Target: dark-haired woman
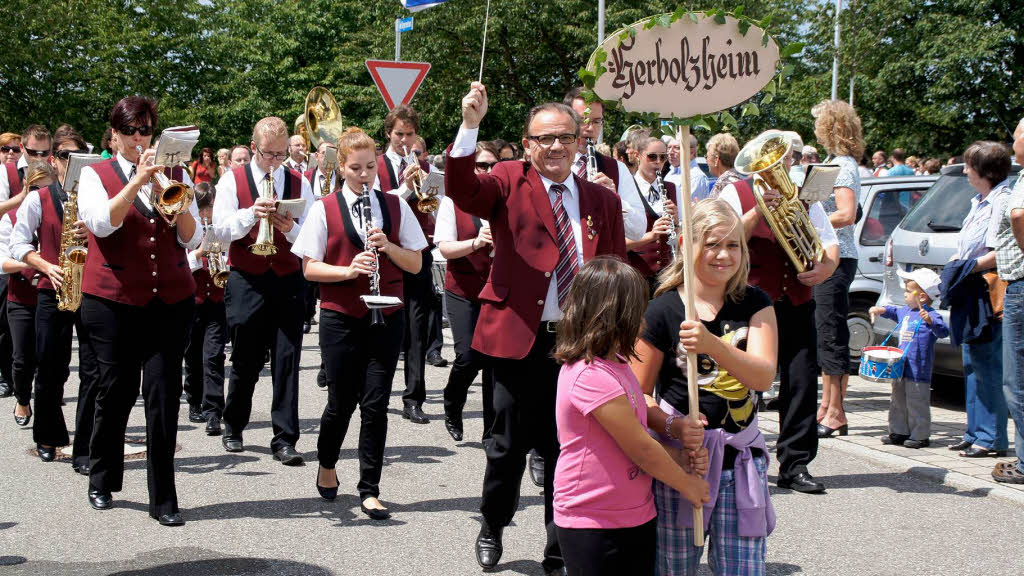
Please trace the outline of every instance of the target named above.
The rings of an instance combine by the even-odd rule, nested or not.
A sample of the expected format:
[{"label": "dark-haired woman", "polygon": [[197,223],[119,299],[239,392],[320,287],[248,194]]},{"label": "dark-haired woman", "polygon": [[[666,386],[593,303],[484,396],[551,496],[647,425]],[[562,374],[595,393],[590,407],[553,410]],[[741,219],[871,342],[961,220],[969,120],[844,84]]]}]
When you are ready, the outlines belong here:
[{"label": "dark-haired woman", "polygon": [[217,165],[214,159],[214,154],[211,148],[205,146],[201,151],[198,159],[192,163],[192,171],[195,183],[212,182],[214,178],[218,173]]},{"label": "dark-haired woman", "polygon": [[[133,95],[116,103],[109,117],[115,140],[116,157],[83,169],[79,186],[79,214],[89,232],[88,250],[83,279],[81,313],[99,362],[99,388],[95,411],[95,425],[90,445],[91,467],[88,494],[90,505],[99,511],[112,507],[112,493],[122,489],[124,467],[123,450],[127,420],[142,387],[146,418],[147,468],[150,516],[167,526],[183,525],[174,482],[174,456],[182,381],[183,351],[194,309],[194,284],[185,252],[196,248],[203,238],[196,225],[198,214],[194,203],[170,225],[155,208],[151,199],[152,177],[166,167],[154,164],[155,151],[149,148],[158,119],[155,101]],[[192,184],[182,169],[176,168],[169,174],[173,179]]]}]

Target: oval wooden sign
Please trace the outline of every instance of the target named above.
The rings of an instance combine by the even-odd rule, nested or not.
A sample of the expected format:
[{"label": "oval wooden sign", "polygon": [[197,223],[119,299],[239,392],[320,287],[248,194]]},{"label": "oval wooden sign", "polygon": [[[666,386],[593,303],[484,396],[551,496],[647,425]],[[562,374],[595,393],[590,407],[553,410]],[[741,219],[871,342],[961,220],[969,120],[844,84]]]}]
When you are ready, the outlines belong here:
[{"label": "oval wooden sign", "polygon": [[629,36],[626,27],[611,35],[591,57],[587,70],[596,73],[596,56],[602,49],[607,56],[603,64],[606,69],[594,83],[594,92],[604,101],[618,101],[625,111],[659,114],[662,118],[685,118],[722,111],[741,103],[755,95],[776,75],[779,58],[779,46],[769,37],[766,46],[763,42],[763,30],[751,24],[745,35],[739,32],[739,21],[727,15],[724,24],[716,23],[713,18],[698,13],[696,23],[687,15],[666,26],[657,25],[645,30],[644,24],[653,19],[665,19],[667,15],[652,16],[631,26],[636,34]]}]

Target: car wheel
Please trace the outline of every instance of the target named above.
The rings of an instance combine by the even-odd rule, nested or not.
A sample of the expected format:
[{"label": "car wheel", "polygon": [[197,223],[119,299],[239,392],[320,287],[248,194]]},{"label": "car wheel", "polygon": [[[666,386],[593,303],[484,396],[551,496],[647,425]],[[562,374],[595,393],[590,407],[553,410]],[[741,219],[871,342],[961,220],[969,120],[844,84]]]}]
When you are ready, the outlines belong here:
[{"label": "car wheel", "polygon": [[869,306],[858,306],[859,303],[852,303],[847,319],[850,336],[849,343],[849,351],[851,360],[858,363],[863,349],[873,344],[873,333],[872,326],[868,312]]}]

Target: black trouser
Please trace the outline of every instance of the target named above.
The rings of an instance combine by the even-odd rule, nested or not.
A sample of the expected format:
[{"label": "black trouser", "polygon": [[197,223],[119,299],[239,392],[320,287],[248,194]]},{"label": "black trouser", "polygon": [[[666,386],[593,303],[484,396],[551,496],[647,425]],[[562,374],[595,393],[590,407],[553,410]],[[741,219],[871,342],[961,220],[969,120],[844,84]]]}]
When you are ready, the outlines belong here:
[{"label": "black trouser", "polygon": [[484,444],[487,458],[480,509],[485,520],[491,527],[503,527],[510,523],[518,507],[521,482],[526,465],[526,455],[532,448],[545,459],[544,515],[547,534],[543,565],[546,571],[562,567],[562,559],[554,529],[552,500],[556,462],[559,452],[555,418],[555,401],[559,366],[552,357],[555,343],[555,333],[547,331],[546,324],[542,323],[534,344],[524,359],[486,358],[492,365],[494,385],[493,399],[495,418],[491,431],[492,437]]},{"label": "black trouser", "polygon": [[155,300],[144,306],[131,306],[85,294],[81,308],[83,321],[97,358],[99,369],[98,393],[96,398],[95,421],[90,444],[91,469],[89,489],[107,493],[121,491],[123,481],[125,432],[130,413],[140,393],[140,374],[146,421],[147,471],[150,517],[179,512],[174,477],[174,456],[179,406],[182,389],[181,370],[184,348],[195,304],[192,296],[172,305]]},{"label": "black trouser", "polygon": [[316,304],[319,297],[319,283],[307,281],[303,279],[304,284],[305,302],[304,320],[307,324],[314,318],[316,310]]},{"label": "black trouser", "polygon": [[433,281],[433,274],[431,274],[431,285],[433,298],[428,316],[428,341],[426,353],[426,357],[440,356],[443,348],[443,331],[444,309],[443,294],[439,293],[437,287]]},{"label": "black trouser", "polygon": [[556,531],[568,574],[572,576],[617,576],[626,574],[640,576],[655,574],[657,530],[657,520],[653,519],[637,527],[612,529],[567,528],[557,527]]},{"label": "black trouser", "polygon": [[322,415],[317,446],[320,465],[327,469],[334,469],[353,412],[358,404],[360,411],[360,426],[358,446],[360,466],[360,478],[357,487],[361,499],[379,496],[379,488],[387,431],[387,413],[404,327],[404,311],[400,310],[386,317],[384,325],[370,326],[370,315],[359,319],[333,310],[322,309],[320,323],[320,345],[325,364],[328,392],[328,400]]},{"label": "black trouser", "polygon": [[[6,315],[10,334],[10,340],[12,349],[11,376],[11,382],[18,404],[28,407],[31,397],[32,385],[36,367],[35,320],[36,309],[32,306],[28,306],[17,302],[9,301],[7,305]],[[47,446],[63,446],[68,444],[66,431],[63,444],[41,443]],[[37,417],[36,423],[38,424],[39,400],[37,395],[35,413]],[[59,413],[62,398],[58,397],[56,406]]]},{"label": "black trouser", "polygon": [[12,344],[9,326],[7,319],[7,310],[8,304],[7,291],[9,279],[8,275],[0,275],[0,378],[13,385],[12,366]]},{"label": "black trouser", "polygon": [[404,366],[405,390],[402,397],[405,406],[422,405],[425,399],[425,360],[430,340],[429,325],[429,318],[435,306],[435,296],[433,291],[431,270],[432,258],[429,250],[425,249],[422,253],[422,269],[416,274],[403,273],[404,304],[406,313],[406,327],[404,333],[404,345],[405,359]]},{"label": "black trouser", "polygon": [[788,298],[774,302],[774,308],[779,325],[779,334],[785,336],[779,339],[779,359],[780,371],[779,412],[780,430],[777,442],[777,453],[780,465],[780,477],[786,477],[807,471],[807,465],[815,458],[818,446],[816,414],[817,408],[818,369],[816,355],[817,341],[814,314],[815,304],[813,300],[795,307]]},{"label": "black trouser", "polygon": [[213,414],[220,418],[224,412],[225,349],[227,334],[227,327],[224,304],[207,299],[197,306],[184,354],[184,387],[187,400],[190,405],[200,407],[204,416],[208,418]]},{"label": "black trouser", "polygon": [[[270,272],[258,277],[232,269],[225,292],[229,329],[232,340],[231,371],[223,417],[226,438],[240,438],[250,419],[253,393],[264,363],[267,349],[271,349],[271,366],[273,389],[271,412],[273,435],[270,448],[275,452],[287,446],[295,446],[299,438],[298,405],[298,381],[302,336],[303,292],[300,273],[279,277]],[[244,315],[232,316],[231,309],[247,311]]]},{"label": "black trouser", "polygon": [[485,361],[485,356],[471,349],[475,328],[480,311],[480,305],[446,290],[447,307],[450,325],[453,335],[456,356],[444,392],[444,410],[446,415],[461,418],[469,388],[479,372],[483,371],[482,386],[483,418],[484,429],[483,434],[484,441],[490,437],[490,430],[494,420],[493,391],[493,377],[491,368]]},{"label": "black trouser", "polygon": [[33,431],[38,443],[45,445],[67,445],[68,433],[61,405],[65,385],[69,376],[74,333],[76,326],[79,346],[79,384],[72,457],[74,466],[88,465],[90,460],[89,445],[93,431],[96,398],[98,391],[99,370],[95,353],[81,321],[80,313],[58,310],[55,290],[40,290],[35,315],[35,347],[38,366],[35,383],[36,407],[36,418]]},{"label": "black trouser", "polygon": [[849,290],[857,270],[857,258],[841,258],[838,266],[832,276],[813,288],[814,299],[816,304],[815,315],[817,334],[817,358],[824,375],[844,375],[848,373],[850,361],[849,346],[849,327],[847,321],[849,310]]}]

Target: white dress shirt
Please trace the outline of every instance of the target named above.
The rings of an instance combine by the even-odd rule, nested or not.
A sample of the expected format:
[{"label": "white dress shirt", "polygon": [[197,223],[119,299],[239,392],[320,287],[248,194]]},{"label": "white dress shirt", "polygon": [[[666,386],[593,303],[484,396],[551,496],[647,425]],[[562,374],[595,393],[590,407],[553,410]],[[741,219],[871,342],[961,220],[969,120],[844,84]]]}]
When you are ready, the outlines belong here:
[{"label": "white dress shirt", "polygon": [[289,156],[283,163],[296,170],[303,174],[308,168],[307,162],[303,161],[295,161]]},{"label": "white dress shirt", "polygon": [[[820,202],[815,202],[809,206],[808,215],[812,225],[816,230],[823,248],[838,244],[838,239],[836,235],[835,230],[827,216]],[[718,198],[728,203],[738,215],[742,216],[743,213],[737,189],[732,184],[723,189]]]},{"label": "white dress shirt", "polygon": [[[568,177],[561,184],[567,189],[562,195],[562,204],[570,223],[574,238],[578,264],[581,268],[583,264],[582,233],[580,221],[579,194],[571,169]],[[467,129],[460,126],[458,134],[453,145],[451,153],[451,157],[464,157],[475,153],[476,142],[478,135],[479,129]],[[559,307],[557,292],[557,274],[552,270],[541,318],[542,321],[556,321],[561,319],[562,313]],[[538,173],[543,183],[551,205],[555,204],[556,195],[550,191],[553,181]]]},{"label": "white dress shirt", "polygon": [[[625,237],[630,240],[639,240],[646,231],[647,223],[647,216],[635,183],[630,176],[628,169],[622,162],[616,161],[619,180],[616,192],[619,196],[622,204]],[[572,169],[575,173],[577,166],[581,161],[585,162],[585,156],[578,151]]]},{"label": "white dress shirt", "polygon": [[40,188],[28,194],[17,210],[17,221],[11,234],[10,243],[10,257],[16,260],[24,261],[25,256],[30,252],[39,250],[36,245],[36,237],[42,221],[42,212],[40,194],[44,193],[49,194],[49,188]]},{"label": "white dress shirt", "polygon": [[314,197],[318,199],[336,188],[338,181],[338,171],[337,169],[332,172],[330,186],[324,186],[326,183],[326,176],[318,166],[313,175],[313,179],[310,183],[312,193]]},{"label": "white dress shirt", "polygon": [[[389,146],[384,154],[385,159],[391,164],[392,171],[395,176],[397,181],[398,175],[402,172],[400,169],[403,157],[397,153]],[[397,189],[393,191],[403,199],[407,199],[412,192],[404,181]],[[429,169],[428,174],[436,171],[433,165],[429,165]],[[380,184],[379,179],[375,182],[375,188],[379,189]],[[418,163],[419,158],[415,157]]]},{"label": "white dress shirt", "polygon": [[[709,180],[699,166],[696,159],[692,159],[690,170],[690,185],[691,197],[694,202],[705,199],[709,196],[710,192]],[[673,183],[680,192],[682,189],[681,183],[682,175],[681,165],[672,168],[664,180]]]},{"label": "white dress shirt", "polygon": [[[101,238],[108,237],[124,225],[113,226],[110,221],[110,199],[98,175],[90,165],[82,169],[78,185],[78,203],[79,217],[94,235]],[[199,225],[200,217],[194,201],[188,209],[196,223],[195,230],[189,241],[183,241],[179,238],[178,243],[189,251],[198,247],[202,239],[201,227]],[[150,185],[146,184],[139,189],[137,197],[147,209],[154,210],[150,198]],[[118,152],[115,159],[127,179],[134,164],[129,162]],[[192,187],[192,182],[187,173],[182,171],[183,184]]]},{"label": "white dress shirt", "polygon": [[4,214],[0,221],[0,275],[7,277],[8,273],[2,270],[2,263],[15,262],[11,256],[10,243],[13,227],[9,214]]},{"label": "white dress shirt", "polygon": [[[653,200],[650,198],[652,183],[647,181],[642,175],[639,170],[634,176],[636,186],[638,190],[638,194],[643,194],[643,197],[651,207],[654,212],[660,215],[664,213],[663,203],[659,193]],[[675,198],[671,198],[678,208],[680,205],[682,191],[676,186]]]},{"label": "white dress shirt", "polygon": [[204,267],[201,259],[196,257],[197,250],[188,250],[187,253],[187,258],[191,272],[194,272]]},{"label": "white dress shirt", "polygon": [[[216,186],[217,192],[213,208],[213,226],[218,237],[226,239],[230,242],[240,239],[248,234],[257,221],[252,206],[239,210],[235,176],[232,170],[222,176]],[[306,200],[303,215],[284,236],[289,243],[294,243],[299,234],[300,224],[304,223],[312,205],[316,204],[316,199],[313,195],[311,187],[306,177],[301,177],[301,197]],[[272,174],[276,197],[282,198],[284,194],[285,178],[285,169],[282,163]],[[255,158],[249,162],[256,187],[261,186],[267,173],[257,165]]]},{"label": "white dress shirt", "polygon": [[[447,197],[443,197],[436,213],[434,240],[435,246],[441,242],[456,241],[458,240],[455,206],[453,201]],[[481,227],[489,227],[489,223],[485,220],[481,218]]]},{"label": "white dress shirt", "polygon": [[[301,230],[291,249],[293,253],[301,258],[306,257],[318,261],[323,261],[327,250],[328,233],[326,211],[324,202],[316,202],[309,210]],[[399,245],[403,248],[414,251],[420,251],[428,246],[426,238],[408,203],[400,201]],[[340,196],[361,241],[365,245],[366,239],[365,228],[361,223],[361,216],[357,216],[352,213],[352,207],[359,197],[347,187],[343,185]],[[375,192],[369,194],[371,210],[375,227],[381,228],[383,224],[383,214]],[[343,229],[334,233],[345,233]]]}]

